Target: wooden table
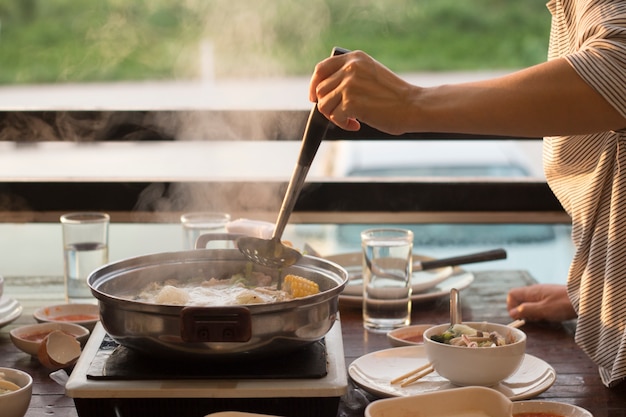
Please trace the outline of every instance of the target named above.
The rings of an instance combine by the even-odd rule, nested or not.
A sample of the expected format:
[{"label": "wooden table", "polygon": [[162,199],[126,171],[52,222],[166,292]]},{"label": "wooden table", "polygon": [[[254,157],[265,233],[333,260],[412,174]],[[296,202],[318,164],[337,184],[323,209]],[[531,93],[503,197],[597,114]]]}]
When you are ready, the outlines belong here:
[{"label": "wooden table", "polygon": [[[535,399],[564,402],[586,408],[596,417],[626,416],[626,383],[612,389],[605,388],[601,382],[596,367],[573,342],[573,322],[561,324],[528,324],[523,327],[528,336],[527,352],[544,360],[555,368],[557,375],[555,384]],[[20,318],[0,330],[0,366],[18,368],[29,372],[34,378],[33,396],[27,417],[77,417],[72,398],[64,396],[64,389],[48,377],[49,371],[45,369],[35,360],[15,348],[9,339],[9,330],[14,327],[35,322],[31,315],[35,308],[61,301],[62,285],[59,279],[49,278],[29,279],[27,286],[23,279],[8,278],[5,284],[5,295],[16,299],[22,303],[24,311]],[[461,292],[463,316],[465,320],[486,321],[505,323],[510,321],[505,308],[506,293],[510,288],[534,283],[534,279],[523,271],[484,271],[475,273],[475,280],[470,287]],[[346,365],[365,354],[390,347],[385,335],[369,333],[362,329],[360,310],[341,305],[341,317]],[[413,306],[413,323],[441,323],[449,320],[449,304],[447,298],[443,298]],[[340,406],[339,415],[343,417],[361,417],[366,404],[375,398],[352,387]]]}]

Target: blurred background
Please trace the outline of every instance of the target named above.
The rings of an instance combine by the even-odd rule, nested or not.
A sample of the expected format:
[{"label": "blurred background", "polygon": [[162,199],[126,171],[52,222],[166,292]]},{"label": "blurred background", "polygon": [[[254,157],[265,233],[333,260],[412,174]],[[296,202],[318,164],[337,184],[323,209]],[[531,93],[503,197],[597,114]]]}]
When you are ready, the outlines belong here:
[{"label": "blurred background", "polygon": [[375,0],[309,0],[305,2],[289,0],[132,0],[95,0],[84,2],[69,0],[0,0],[0,84],[24,84],[189,79],[205,77],[229,77],[308,76],[316,62],[327,55],[333,45],[365,50],[396,72],[452,71],[516,69],[540,62],[546,59],[550,19],[544,0],[465,0],[395,0],[382,2]]},{"label": "blurred background", "polygon": [[[509,72],[546,60],[550,19],[544,0],[306,0],[89,0],[0,0],[0,109],[122,109],[127,108],[308,109],[307,84],[316,63],[330,54],[332,46],[363,50],[413,82],[423,84],[472,80]],[[277,162],[245,165],[236,161],[225,170],[202,145],[181,149],[145,144],[136,148],[109,143],[90,148],[70,148],[51,143],[46,146],[4,146],[0,158],[0,177],[8,181],[111,177],[150,180],[164,177],[201,179],[240,176],[288,179],[293,165],[298,143],[283,143],[267,152]],[[511,180],[542,179],[541,142],[514,141],[474,143],[448,141],[399,143],[346,141],[323,145],[311,171],[310,177],[350,178],[504,178]],[[499,247],[508,249],[509,259],[493,265],[497,268],[528,269],[539,281],[556,282],[564,281],[572,251],[567,224],[424,224],[403,226],[415,228],[417,252],[437,258]],[[0,272],[9,275],[55,274],[61,272],[60,227],[57,223],[5,223],[0,224]],[[179,224],[114,224],[111,230],[111,261],[150,252],[182,249],[182,231]],[[368,224],[344,225],[290,225],[286,236],[297,244],[310,243],[324,255],[359,250],[358,233]],[[55,140],[81,141],[82,125],[76,132],[58,128],[50,130]],[[3,126],[0,118],[0,130],[24,141],[42,141],[43,134],[16,135],[13,126]],[[119,163],[120,154],[139,162],[134,166]],[[28,262],[33,251],[39,253],[39,263]],[[168,157],[180,163],[164,166],[162,160]],[[478,264],[467,269],[491,267]]]}]

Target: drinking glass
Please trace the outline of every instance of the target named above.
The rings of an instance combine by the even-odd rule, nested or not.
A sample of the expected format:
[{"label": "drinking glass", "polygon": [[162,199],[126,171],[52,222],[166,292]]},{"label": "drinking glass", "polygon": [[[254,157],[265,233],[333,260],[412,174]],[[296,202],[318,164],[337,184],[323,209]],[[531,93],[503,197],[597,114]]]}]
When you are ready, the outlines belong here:
[{"label": "drinking glass", "polygon": [[60,220],[62,225],[66,298],[69,303],[93,303],[97,300],[93,296],[87,282],[88,276],[96,269],[108,263],[109,254],[108,243],[108,234],[110,217],[107,213],[91,212],[78,212],[61,215]]},{"label": "drinking glass", "polygon": [[390,228],[368,229],[361,233],[361,237],[363,257],[363,325],[367,330],[379,332],[386,332],[396,328],[405,326],[410,324],[411,314],[411,287],[412,265],[413,234],[410,230]]},{"label": "drinking glass", "polygon": [[[200,235],[208,233],[226,233],[226,224],[231,220],[230,214],[218,212],[193,212],[181,215],[181,221],[183,229],[184,249],[194,249],[196,244],[197,239]],[[208,247],[226,247],[223,240],[218,242],[209,242]]]}]

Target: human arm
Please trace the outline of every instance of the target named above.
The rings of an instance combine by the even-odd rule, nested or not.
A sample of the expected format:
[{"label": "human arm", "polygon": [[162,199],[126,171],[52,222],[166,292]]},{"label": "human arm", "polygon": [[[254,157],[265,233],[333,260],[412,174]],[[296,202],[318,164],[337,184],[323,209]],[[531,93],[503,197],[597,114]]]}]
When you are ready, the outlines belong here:
[{"label": "human arm", "polygon": [[626,128],[626,119],[597,92],[582,79],[565,59],[559,58],[497,78],[474,82],[427,87],[411,85],[363,52],[355,51],[344,55],[328,58],[317,65],[311,79],[309,94],[310,100],[318,103],[319,110],[334,123],[345,130],[358,130],[361,122],[393,135],[409,132],[434,132],[492,134],[535,137],[540,136],[581,134]]},{"label": "human arm", "polygon": [[507,298],[507,308],[511,317],[515,319],[523,319],[531,321],[539,321],[543,320],[556,322],[568,320],[576,318],[577,316],[568,296],[566,286],[554,284],[538,284],[534,285],[515,288],[509,291]]}]

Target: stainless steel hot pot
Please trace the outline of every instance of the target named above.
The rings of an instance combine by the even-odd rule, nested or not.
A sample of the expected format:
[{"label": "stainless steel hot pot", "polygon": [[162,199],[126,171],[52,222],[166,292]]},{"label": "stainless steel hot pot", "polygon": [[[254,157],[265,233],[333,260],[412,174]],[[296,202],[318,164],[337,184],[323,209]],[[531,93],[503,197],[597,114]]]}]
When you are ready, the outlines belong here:
[{"label": "stainless steel hot pot", "polygon": [[294,273],[317,282],[321,293],[309,297],[270,304],[260,304],[232,307],[192,307],[151,304],[131,300],[149,283],[162,282],[169,279],[188,280],[203,277],[226,278],[249,267],[276,277],[279,271],[249,263],[237,249],[197,249],[188,251],[161,253],[131,258],[106,265],[94,271],[88,278],[88,283],[94,296],[99,300],[101,323],[109,335],[121,345],[155,356],[178,357],[188,358],[192,356],[225,358],[229,356],[256,355],[289,351],[321,339],[329,331],[337,317],[338,297],[348,281],[347,271],[335,263],[311,256],[303,256],[299,263],[283,270],[282,274]]}]

